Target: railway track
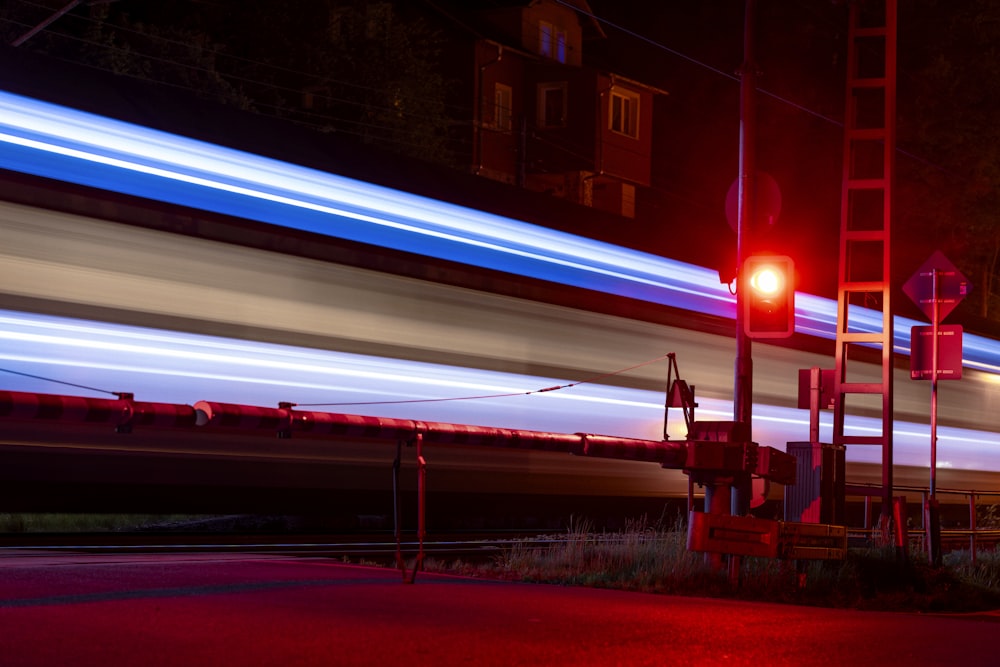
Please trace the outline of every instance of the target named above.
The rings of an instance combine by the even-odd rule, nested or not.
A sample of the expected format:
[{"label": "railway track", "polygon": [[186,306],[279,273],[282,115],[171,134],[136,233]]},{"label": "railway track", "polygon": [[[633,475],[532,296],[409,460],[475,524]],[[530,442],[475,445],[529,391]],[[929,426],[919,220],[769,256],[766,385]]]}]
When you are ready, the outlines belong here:
[{"label": "railway track", "polygon": [[[247,552],[294,556],[322,557],[343,560],[393,563],[396,556],[397,546],[392,533],[336,534],[233,534],[117,532],[113,533],[14,533],[0,534],[0,560],[9,555],[23,556],[26,551],[41,554],[68,553],[107,554],[211,553],[238,553]],[[487,560],[499,555],[516,541],[529,539],[541,546],[559,542],[562,538],[546,537],[538,533],[505,532],[437,535],[423,541],[424,557],[471,560]],[[403,556],[408,558],[419,552],[420,544],[413,535],[405,535],[401,545]]]},{"label": "railway track", "polygon": [[[38,533],[0,533],[0,564],[5,557],[22,557],[27,553],[41,555],[74,553],[111,555],[189,553],[205,554],[236,553],[272,554],[293,557],[314,557],[391,565],[396,562],[397,544],[392,534],[384,532],[332,534],[204,533],[154,533],[137,532]],[[422,547],[425,558],[462,560],[468,562],[483,562],[500,556],[516,544],[538,549],[554,547],[569,541],[580,543],[579,534],[554,534],[550,531],[491,531],[487,532],[436,534],[424,540]],[[967,529],[943,529],[942,542],[945,551],[970,550],[973,531]],[[1000,529],[975,530],[976,550],[995,550],[1000,541]],[[413,534],[405,534],[400,546],[403,557],[409,559],[417,555],[422,545]],[[874,531],[851,529],[850,544],[856,547],[868,546],[873,542]],[[918,529],[910,529],[909,538],[913,550],[922,551],[923,532]],[[614,533],[596,533],[586,538],[589,543],[617,539]]]}]

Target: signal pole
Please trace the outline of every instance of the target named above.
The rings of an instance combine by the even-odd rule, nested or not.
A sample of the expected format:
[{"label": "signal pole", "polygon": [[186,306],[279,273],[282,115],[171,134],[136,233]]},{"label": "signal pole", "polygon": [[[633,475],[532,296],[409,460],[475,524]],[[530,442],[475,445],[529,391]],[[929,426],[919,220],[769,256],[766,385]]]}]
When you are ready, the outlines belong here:
[{"label": "signal pole", "polygon": [[[752,435],[753,369],[751,340],[745,330],[743,301],[746,297],[746,278],[743,274],[743,265],[751,250],[750,234],[755,212],[755,108],[756,66],[754,53],[755,41],[755,0],[746,0],[744,30],[744,58],[741,75],[740,126],[737,234],[737,276],[736,353],[734,385],[734,421],[745,423],[747,432]],[[747,475],[734,478],[731,511],[732,515],[744,515],[750,512],[751,480]]]}]

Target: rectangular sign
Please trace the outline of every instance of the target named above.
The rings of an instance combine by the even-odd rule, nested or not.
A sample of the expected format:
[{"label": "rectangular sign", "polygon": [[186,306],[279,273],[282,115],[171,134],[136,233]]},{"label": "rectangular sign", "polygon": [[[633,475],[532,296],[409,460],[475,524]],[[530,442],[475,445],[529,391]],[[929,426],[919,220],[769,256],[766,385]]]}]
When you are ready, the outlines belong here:
[{"label": "rectangular sign", "polygon": [[694,511],[689,513],[688,534],[688,549],[693,551],[771,558],[778,556],[778,542],[779,522],[759,518],[706,513]]},{"label": "rectangular sign", "polygon": [[845,558],[847,550],[847,534],[845,526],[777,521],[757,518],[707,513],[693,511],[689,513],[688,534],[688,549],[692,551],[770,558],[828,560]]},{"label": "rectangular sign", "polygon": [[834,525],[790,522],[780,522],[779,537],[779,557],[794,560],[842,560],[846,558],[847,550],[847,531],[845,526]]},{"label": "rectangular sign", "polygon": [[[962,341],[963,329],[961,325],[938,325],[938,347],[937,380],[960,380],[962,376]],[[930,380],[933,373],[933,326],[913,326],[911,330],[911,353],[910,358],[911,380]]]}]

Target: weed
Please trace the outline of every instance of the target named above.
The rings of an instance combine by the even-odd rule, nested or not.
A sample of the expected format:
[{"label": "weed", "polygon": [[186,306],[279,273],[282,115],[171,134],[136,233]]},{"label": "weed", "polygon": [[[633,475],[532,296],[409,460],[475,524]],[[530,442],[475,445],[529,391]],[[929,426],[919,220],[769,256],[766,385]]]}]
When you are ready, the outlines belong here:
[{"label": "weed", "polygon": [[589,586],[682,595],[730,597],[822,606],[923,611],[969,611],[1000,608],[1000,554],[980,551],[974,565],[967,552],[952,552],[943,568],[931,568],[919,554],[898,555],[894,549],[883,544],[865,549],[850,549],[844,561],[785,561],[757,558],[740,558],[739,581],[735,583],[702,554],[688,552],[684,517],[679,517],[669,526],[662,519],[653,527],[642,520],[630,523],[624,531],[616,533],[594,532],[588,522],[575,518],[566,534],[516,541],[488,564],[428,562],[426,569],[523,581]]}]

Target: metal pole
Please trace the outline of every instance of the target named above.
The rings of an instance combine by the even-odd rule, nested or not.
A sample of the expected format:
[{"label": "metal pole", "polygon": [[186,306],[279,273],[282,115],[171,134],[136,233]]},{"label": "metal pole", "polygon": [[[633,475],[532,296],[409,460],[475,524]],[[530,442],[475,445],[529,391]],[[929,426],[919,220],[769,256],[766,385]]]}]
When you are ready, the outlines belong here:
[{"label": "metal pole", "polygon": [[932,358],[930,436],[931,443],[930,452],[930,470],[929,493],[926,508],[927,551],[930,564],[934,567],[940,566],[942,561],[941,551],[939,506],[936,496],[937,425],[939,346],[938,336],[939,332],[939,286],[938,271],[935,267],[931,272],[932,282]]},{"label": "metal pole", "polygon": [[820,420],[819,416],[821,395],[821,369],[818,367],[811,367],[810,373],[810,443],[814,445],[818,444],[820,440]]},{"label": "metal pole", "polygon": [[976,508],[976,496],[975,492],[970,492],[969,497],[969,511],[970,517],[969,521],[970,525],[970,547],[971,563],[974,567],[976,563],[976,537],[977,531]]},{"label": "metal pole", "polygon": [[394,535],[396,542],[396,566],[401,572],[404,582],[406,579],[406,568],[404,559],[402,553],[402,505],[399,479],[400,473],[402,449],[402,440],[397,440],[397,451],[392,468],[392,477],[394,520]]},{"label": "metal pole", "polygon": [[937,449],[937,418],[938,396],[939,334],[938,270],[936,268],[931,270],[932,278],[932,359],[931,392],[930,437],[930,471],[929,490],[931,502],[936,499],[936,471]]},{"label": "metal pole", "polygon": [[427,464],[423,454],[423,433],[418,433],[415,438],[416,446],[416,454],[418,470],[418,541],[419,545],[417,557],[411,577],[410,584],[414,581],[418,571],[422,570],[425,556],[424,545],[426,534],[426,523],[425,519],[426,511],[426,474]]},{"label": "metal pole", "polygon": [[[746,291],[746,277],[742,273],[743,264],[750,251],[751,224],[754,218],[755,146],[755,110],[756,66],[754,56],[754,32],[755,0],[747,0],[745,10],[744,57],[741,80],[740,130],[737,233],[737,302],[736,329],[736,355],[734,385],[734,421],[745,423],[752,438],[752,380],[753,374],[751,341],[745,332],[743,307]],[[737,476],[734,482],[731,506],[732,515],[743,515],[749,513],[751,490],[749,476]]]}]

